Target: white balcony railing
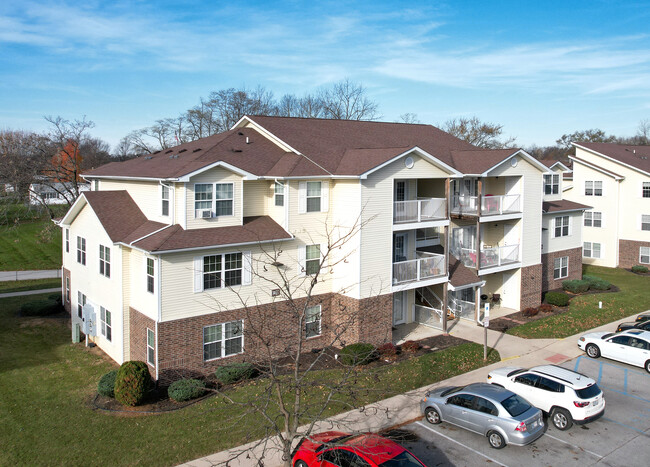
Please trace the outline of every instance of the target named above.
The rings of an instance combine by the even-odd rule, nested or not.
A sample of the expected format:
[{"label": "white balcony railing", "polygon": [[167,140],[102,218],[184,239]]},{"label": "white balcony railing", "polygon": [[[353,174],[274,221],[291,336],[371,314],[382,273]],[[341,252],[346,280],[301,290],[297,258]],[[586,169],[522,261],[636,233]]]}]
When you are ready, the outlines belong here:
[{"label": "white balcony railing", "polygon": [[515,194],[513,195],[483,196],[481,202],[481,215],[484,216],[505,214],[510,213],[521,212],[520,205],[520,194]]},{"label": "white balcony railing", "polygon": [[422,199],[403,201],[398,201],[394,203],[394,223],[421,222],[429,220],[446,219],[445,202],[445,198],[422,198]]},{"label": "white balcony railing", "polygon": [[446,275],[445,257],[444,255],[425,252],[417,252],[417,259],[402,261],[393,263],[393,284],[395,285],[409,282],[425,280],[431,278]]},{"label": "white balcony railing", "polygon": [[452,198],[452,206],[451,210],[453,214],[468,215],[477,215],[478,211],[478,196],[458,195],[453,195]]},{"label": "white balcony railing", "polygon": [[485,268],[501,266],[504,265],[519,262],[519,244],[514,245],[509,245],[482,249],[481,252],[480,265],[481,269]]},{"label": "white balcony railing", "polygon": [[473,302],[457,299],[450,297],[449,303],[449,307],[453,312],[456,318],[460,318],[472,320],[474,316],[475,312],[475,303]]}]

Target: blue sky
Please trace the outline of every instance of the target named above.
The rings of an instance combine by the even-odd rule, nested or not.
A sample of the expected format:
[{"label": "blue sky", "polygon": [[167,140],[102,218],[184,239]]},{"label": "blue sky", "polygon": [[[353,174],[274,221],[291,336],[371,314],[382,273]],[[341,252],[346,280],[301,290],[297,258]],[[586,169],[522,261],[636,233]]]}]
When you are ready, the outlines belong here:
[{"label": "blue sky", "polygon": [[382,120],[395,121],[405,112],[415,113],[423,123],[439,124],[450,118],[475,115],[485,121],[500,123],[520,146],[552,144],[562,134],[596,127],[620,136],[633,136],[640,120],[650,118],[650,1],[549,1],[545,2],[427,1],[310,2],[210,1],[162,2],[21,1],[0,4],[0,129],[45,130],[44,114],[73,119],[86,116],[97,124],[91,133],[113,144],[132,130],[152,124],[156,119],[177,116],[216,89],[263,86],[279,97],[285,93],[301,95],[348,77],[366,86],[369,97],[378,102]]}]

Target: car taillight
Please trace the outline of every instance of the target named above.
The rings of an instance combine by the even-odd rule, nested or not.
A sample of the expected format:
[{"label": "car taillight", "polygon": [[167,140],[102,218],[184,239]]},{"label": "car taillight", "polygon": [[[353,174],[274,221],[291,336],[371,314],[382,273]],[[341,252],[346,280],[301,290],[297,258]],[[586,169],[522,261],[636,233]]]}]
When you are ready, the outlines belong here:
[{"label": "car taillight", "polygon": [[515,431],[525,432],[527,431],[526,424],[523,422],[521,422],[515,429]]},{"label": "car taillight", "polygon": [[581,408],[586,406],[589,405],[589,402],[583,402],[575,401],[573,402],[576,407]]},{"label": "car taillight", "polygon": [[580,337],[579,340],[579,341],[584,342],[585,340],[585,338],[584,337]]}]

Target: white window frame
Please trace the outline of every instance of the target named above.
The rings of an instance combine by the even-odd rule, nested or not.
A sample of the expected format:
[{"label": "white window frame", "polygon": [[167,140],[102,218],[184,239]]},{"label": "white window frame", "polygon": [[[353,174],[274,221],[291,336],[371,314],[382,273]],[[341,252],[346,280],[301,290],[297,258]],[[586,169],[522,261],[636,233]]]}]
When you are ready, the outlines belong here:
[{"label": "white window frame", "polygon": [[281,183],[282,182],[275,181],[273,186],[274,194],[274,207],[283,207],[285,200],[285,184]]},{"label": "white window frame", "polygon": [[[604,185],[602,180],[590,180],[585,182],[585,187],[584,192],[585,196],[595,196],[602,197],[604,194]],[[600,190],[600,194],[596,194],[598,189]],[[601,188],[597,188],[597,184],[599,184]],[[588,192],[591,191],[591,193]]]},{"label": "white window frame", "polygon": [[65,247],[66,253],[69,253],[69,242],[70,232],[69,228],[66,228],[65,231]]},{"label": "white window frame", "polygon": [[644,198],[650,198],[650,182],[642,182],[641,191],[641,197]]},{"label": "white window frame", "polygon": [[[319,212],[327,212],[329,207],[329,181],[325,180],[319,181],[313,181],[303,181],[299,182],[299,213],[301,214]],[[320,193],[318,196],[314,195],[307,197],[308,187],[309,183],[320,183]],[[311,210],[307,211],[308,199],[314,199],[320,196],[320,207],[319,211]]]},{"label": "white window frame", "polygon": [[[212,361],[229,357],[233,355],[243,354],[245,350],[244,347],[244,324],[243,320],[235,320],[228,322],[215,324],[203,327],[202,343],[203,351],[203,361]],[[217,344],[219,351],[219,355],[211,358],[206,358],[206,346],[216,344]],[[206,342],[206,330],[214,327],[219,327],[217,339]],[[236,340],[240,340],[240,351],[227,353],[228,342]],[[233,336],[227,337],[227,327],[233,325],[237,326],[239,333]]]},{"label": "white window frame", "polygon": [[[202,292],[206,290],[221,290],[230,287],[249,286],[252,282],[252,260],[250,251],[228,251],[226,252],[194,257],[194,293]],[[225,270],[226,262],[226,255],[241,254],[241,284],[225,284],[225,272],[230,271],[238,270],[239,268]],[[211,257],[220,257],[220,270],[205,271],[205,259]],[[220,274],[219,285],[215,287],[205,288],[205,274]]]},{"label": "white window frame", "polygon": [[112,315],[110,311],[106,309],[102,306],[100,306],[100,327],[101,335],[105,337],[109,342],[112,342]]},{"label": "white window frame", "polygon": [[584,226],[587,227],[602,228],[602,212],[594,211],[584,211]]},{"label": "white window frame", "polygon": [[[202,212],[209,209],[213,217],[231,217],[235,215],[235,186],[234,182],[221,182],[217,183],[194,183],[194,202],[195,218],[202,218]],[[205,199],[197,200],[197,186],[211,186],[209,199]],[[223,186],[229,186],[230,186],[231,197],[227,198],[217,198],[217,188]],[[221,214],[217,213],[217,203],[225,203],[230,203],[230,213]],[[211,207],[204,207],[209,202]],[[197,203],[203,203],[200,208]]]},{"label": "white window frame", "polygon": [[161,185],[161,216],[168,217],[170,216],[170,196],[171,188],[165,185]]},{"label": "white window frame", "polygon": [[[587,258],[600,259],[603,257],[603,252],[602,245],[601,243],[593,242],[584,242],[583,245],[583,257]],[[594,256],[595,245],[598,245],[598,256]],[[588,251],[590,252],[587,256],[586,252]],[[589,245],[589,247],[586,246]]]},{"label": "white window frame", "polygon": [[[544,195],[553,195],[559,193],[559,174],[544,174]],[[546,190],[548,186],[549,190]]]},{"label": "white window frame", "polygon": [[640,230],[645,231],[650,231],[650,215],[642,214],[640,217]]},{"label": "white window frame", "polygon": [[[321,304],[312,306],[306,307],[305,312],[305,335],[307,339],[313,338],[321,336],[322,330],[322,315]],[[309,325],[317,323],[318,328],[316,333],[312,333],[310,336]]]},{"label": "white window frame", "polygon": [[[569,259],[568,255],[563,257],[559,257],[554,259],[554,270],[553,272],[554,280],[562,279],[568,277],[569,265]],[[562,275],[562,270],[565,269],[564,275]],[[559,265],[557,264],[559,260]],[[556,274],[557,271],[557,276]]]},{"label": "white window frame", "polygon": [[65,298],[67,303],[70,303],[70,298],[71,300],[70,293],[70,277],[66,276],[65,281]]},{"label": "white window frame", "polygon": [[[570,223],[570,216],[558,216],[554,218],[554,238],[566,237],[571,235]],[[558,229],[560,229],[560,235],[558,235]],[[560,225],[557,224],[559,220]],[[566,219],[566,223],[564,222]],[[566,234],[565,232],[566,229]]]},{"label": "white window frame", "polygon": [[153,330],[147,327],[146,346],[146,353],[147,363],[153,367],[155,367],[155,334]]},{"label": "white window frame", "polygon": [[110,248],[99,244],[99,273],[105,277],[110,278]]},{"label": "white window frame", "polygon": [[[299,247],[299,273],[304,276],[316,274],[319,270],[321,266],[322,258],[322,252],[320,244],[314,244],[312,245],[303,245]],[[318,256],[308,258],[307,253],[308,249],[313,251],[316,250],[318,251]],[[317,266],[317,270],[310,273],[308,272],[310,264],[313,268]],[[313,264],[316,263],[316,266]]]},{"label": "white window frame", "polygon": [[147,292],[154,294],[155,289],[155,260],[152,258],[145,258],[146,287]]},{"label": "white window frame", "polygon": [[641,246],[639,249],[639,263],[642,264],[650,264],[650,247],[646,246]]},{"label": "white window frame", "polygon": [[77,237],[77,262],[85,266],[86,264],[86,239],[82,237],[78,236]]},{"label": "white window frame", "polygon": [[78,315],[79,318],[82,318],[83,314],[82,308],[87,302],[87,297],[80,291],[78,291],[77,303]]}]

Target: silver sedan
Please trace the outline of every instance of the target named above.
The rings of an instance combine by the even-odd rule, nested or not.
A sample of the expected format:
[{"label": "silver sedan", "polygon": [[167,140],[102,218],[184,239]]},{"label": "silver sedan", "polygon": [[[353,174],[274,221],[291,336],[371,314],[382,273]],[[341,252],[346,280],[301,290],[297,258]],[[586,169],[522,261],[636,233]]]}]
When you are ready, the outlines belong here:
[{"label": "silver sedan", "polygon": [[530,405],[525,399],[506,389],[486,383],[474,383],[463,387],[446,387],[427,392],[421,403],[421,409],[427,421],[432,424],[437,424],[444,421],[477,433],[487,437],[491,447],[501,450],[506,444],[523,445],[531,443],[544,434],[544,424],[541,410]]}]

